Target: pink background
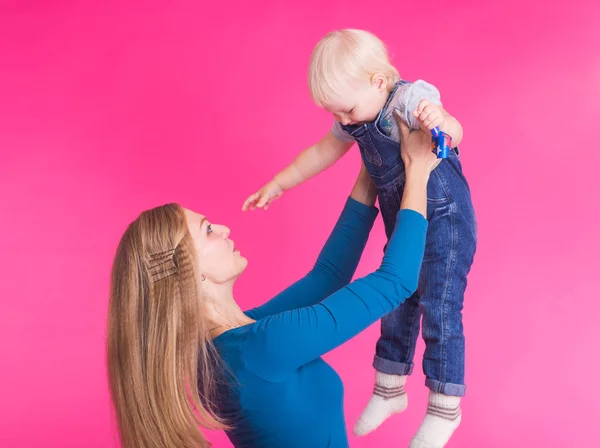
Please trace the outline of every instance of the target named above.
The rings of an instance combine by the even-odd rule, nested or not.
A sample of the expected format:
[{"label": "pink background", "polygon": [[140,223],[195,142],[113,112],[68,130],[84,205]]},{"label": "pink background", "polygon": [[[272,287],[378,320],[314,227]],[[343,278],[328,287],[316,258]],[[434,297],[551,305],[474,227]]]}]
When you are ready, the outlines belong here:
[{"label": "pink background", "polygon": [[[388,42],[401,74],[408,79],[425,78],[439,87],[446,107],[464,123],[463,165],[471,183],[478,216],[480,242],[466,300],[465,321],[468,344],[468,396],[463,405],[464,421],[449,447],[556,447],[594,445],[598,440],[600,362],[598,358],[600,295],[598,216],[600,164],[597,133],[600,117],[600,5],[592,1],[487,1],[405,3],[342,1],[165,2],[4,1],[0,5],[0,298],[0,447],[115,447],[104,365],[104,344],[109,272],[116,244],[127,224],[143,209],[174,200],[232,228],[232,237],[251,262],[236,291],[242,305],[260,304],[307,271],[330,230],[358,171],[357,151],[323,175],[286,195],[268,211],[241,214],[243,199],[328,129],[332,119],[312,105],[306,87],[307,62],[313,45],[327,30],[352,26],[371,30]],[[327,356],[345,382],[347,423],[350,429],[371,393],[373,372],[370,366],[378,329],[378,324]],[[425,411],[426,395],[420,364],[408,386],[410,409],[365,439],[350,438],[352,447],[407,446]],[[360,276],[377,267],[384,239],[379,220],[359,269]],[[210,435],[216,447],[230,447],[223,434]]]}]

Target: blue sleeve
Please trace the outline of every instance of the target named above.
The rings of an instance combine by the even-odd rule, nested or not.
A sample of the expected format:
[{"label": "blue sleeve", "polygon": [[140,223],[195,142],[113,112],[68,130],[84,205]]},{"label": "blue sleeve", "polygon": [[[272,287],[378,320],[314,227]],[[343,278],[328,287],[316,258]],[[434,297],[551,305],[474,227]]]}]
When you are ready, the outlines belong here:
[{"label": "blue sleeve", "polygon": [[256,320],[285,311],[311,305],[319,302],[351,281],[367,241],[368,236],[378,212],[376,208],[365,205],[349,197],[344,208],[332,232],[320,253],[312,270],[304,277],[283,291],[263,305],[246,312],[248,316]]},{"label": "blue sleeve", "polygon": [[398,214],[397,226],[390,240],[380,268],[370,274],[347,285],[318,304],[279,313],[258,321],[249,330],[241,351],[246,366],[256,374],[270,381],[279,381],[293,370],[317,358],[345,342],[397,307],[416,290],[424,251],[428,222],[423,216],[413,210],[400,210]]}]

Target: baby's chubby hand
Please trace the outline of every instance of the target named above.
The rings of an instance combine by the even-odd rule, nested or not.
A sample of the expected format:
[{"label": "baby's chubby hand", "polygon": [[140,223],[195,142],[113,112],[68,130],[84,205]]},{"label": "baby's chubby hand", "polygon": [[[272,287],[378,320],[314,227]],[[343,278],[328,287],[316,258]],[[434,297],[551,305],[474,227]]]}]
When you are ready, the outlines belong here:
[{"label": "baby's chubby hand", "polygon": [[416,118],[423,129],[431,130],[436,127],[443,127],[446,121],[446,113],[442,106],[434,104],[427,100],[424,99],[419,102],[417,109],[413,113],[414,117]]},{"label": "baby's chubby hand", "polygon": [[253,210],[258,207],[267,210],[270,204],[275,200],[282,196],[283,191],[275,181],[270,181],[254,194],[250,195],[244,203],[241,211],[245,211],[249,208]]}]

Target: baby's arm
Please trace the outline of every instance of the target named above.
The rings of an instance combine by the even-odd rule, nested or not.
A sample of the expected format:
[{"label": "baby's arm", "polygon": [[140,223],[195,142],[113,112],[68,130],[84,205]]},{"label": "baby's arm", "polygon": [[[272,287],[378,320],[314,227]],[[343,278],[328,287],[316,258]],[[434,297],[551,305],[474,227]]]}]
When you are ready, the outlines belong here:
[{"label": "baby's arm", "polygon": [[460,122],[443,108],[439,90],[434,86],[422,80],[417,81],[400,86],[394,98],[394,106],[398,109],[400,116],[411,128],[415,129],[420,128],[424,130],[430,130],[437,126],[442,131],[448,134],[452,137],[452,146],[458,146],[462,139],[463,135],[463,130]]},{"label": "baby's arm", "polygon": [[274,180],[279,186],[284,191],[295,187],[330,167],[342,157],[351,147],[352,143],[339,140],[330,131],[316,144],[306,149],[287,167],[275,176]]},{"label": "baby's arm", "polygon": [[451,115],[440,105],[439,106],[429,102],[426,98],[420,101],[417,109],[412,113],[419,122],[419,127],[425,131],[438,127],[439,129],[452,137],[452,146],[455,147],[459,145],[462,140],[463,130],[459,121]]},{"label": "baby's arm", "polygon": [[444,123],[440,126],[440,130],[448,134],[452,137],[452,146],[457,147],[461,143],[463,136],[463,129],[461,123],[457,119],[442,108],[442,112],[447,115]]},{"label": "baby's arm", "polygon": [[319,173],[327,169],[340,159],[349,149],[353,142],[340,140],[329,131],[319,142],[301,152],[293,162],[281,171],[268,183],[257,192],[250,196],[244,204],[243,209],[259,207],[263,207],[267,208],[270,203],[281,196],[284,192],[299,185]]}]

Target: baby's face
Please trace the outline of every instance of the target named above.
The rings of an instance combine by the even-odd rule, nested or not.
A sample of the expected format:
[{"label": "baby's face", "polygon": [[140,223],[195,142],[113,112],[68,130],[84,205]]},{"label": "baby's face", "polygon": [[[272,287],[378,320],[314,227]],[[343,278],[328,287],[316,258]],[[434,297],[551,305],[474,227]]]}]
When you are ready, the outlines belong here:
[{"label": "baby's face", "polygon": [[344,125],[352,124],[359,125],[374,121],[377,117],[380,111],[385,105],[388,96],[388,92],[385,82],[385,78],[381,79],[376,77],[369,81],[357,81],[352,84],[352,88],[343,95],[323,108],[333,115],[335,120]]}]

